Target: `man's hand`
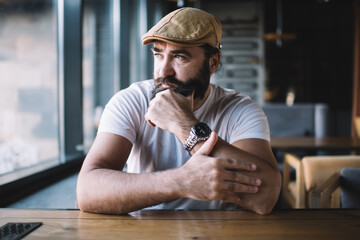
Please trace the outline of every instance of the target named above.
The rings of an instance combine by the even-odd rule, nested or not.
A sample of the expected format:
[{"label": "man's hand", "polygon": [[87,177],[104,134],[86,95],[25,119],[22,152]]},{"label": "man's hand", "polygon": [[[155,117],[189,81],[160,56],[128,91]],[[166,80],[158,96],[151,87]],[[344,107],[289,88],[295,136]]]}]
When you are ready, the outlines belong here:
[{"label": "man's hand", "polygon": [[217,134],[213,131],[210,137],[189,160],[185,165],[180,168],[184,173],[180,182],[181,186],[181,191],[184,197],[199,200],[222,200],[242,205],[242,201],[239,197],[239,193],[256,193],[261,184],[261,180],[255,177],[248,176],[245,172],[252,172],[256,170],[256,166],[246,161],[209,157],[210,154],[218,140]]},{"label": "man's hand", "polygon": [[164,130],[177,134],[182,134],[178,131],[186,131],[185,133],[187,136],[189,132],[192,125],[197,122],[197,121],[193,114],[194,101],[193,97],[193,93],[187,97],[186,97],[169,89],[158,93],[154,99],[150,102],[148,110],[146,114],[145,113],[145,118],[151,126],[156,126]]}]

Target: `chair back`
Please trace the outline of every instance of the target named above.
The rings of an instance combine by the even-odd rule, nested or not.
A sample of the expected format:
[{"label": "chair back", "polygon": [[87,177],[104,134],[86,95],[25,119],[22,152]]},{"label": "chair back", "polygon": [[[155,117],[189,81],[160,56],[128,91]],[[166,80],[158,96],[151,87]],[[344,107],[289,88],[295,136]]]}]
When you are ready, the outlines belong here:
[{"label": "chair back", "polygon": [[360,168],[343,168],[341,171],[340,176],[341,176],[340,180],[341,192],[341,207],[344,208],[360,208]]},{"label": "chair back", "polygon": [[355,128],[357,135],[358,138],[360,138],[360,116],[358,117],[356,117],[355,120]]},{"label": "chair back", "polygon": [[356,155],[347,155],[345,156],[316,156],[312,157],[310,156],[302,158],[303,167],[305,188],[307,192],[311,191],[317,187],[330,177],[333,173],[340,173],[341,169],[346,167],[353,168],[360,168],[360,156]]}]

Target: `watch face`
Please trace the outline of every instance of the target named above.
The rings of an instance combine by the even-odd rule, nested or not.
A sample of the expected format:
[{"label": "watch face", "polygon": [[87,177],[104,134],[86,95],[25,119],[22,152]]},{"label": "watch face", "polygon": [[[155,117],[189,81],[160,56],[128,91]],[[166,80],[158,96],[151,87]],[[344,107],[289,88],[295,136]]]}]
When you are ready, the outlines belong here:
[{"label": "watch face", "polygon": [[210,127],[206,124],[202,122],[200,122],[194,125],[195,132],[198,137],[206,137],[210,135],[211,134],[211,130]]}]

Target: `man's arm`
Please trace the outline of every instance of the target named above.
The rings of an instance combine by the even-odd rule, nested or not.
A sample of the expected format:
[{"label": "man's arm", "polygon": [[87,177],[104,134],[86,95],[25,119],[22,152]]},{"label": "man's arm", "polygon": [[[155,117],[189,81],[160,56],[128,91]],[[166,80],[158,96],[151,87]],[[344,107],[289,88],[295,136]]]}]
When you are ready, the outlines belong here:
[{"label": "man's arm", "polygon": [[256,194],[238,193],[241,200],[240,205],[245,208],[256,212],[260,214],[267,214],[271,212],[278,199],[281,187],[281,175],[279,170],[269,142],[261,139],[246,139],[244,140],[239,140],[231,145],[223,141],[218,141],[218,143],[215,147],[212,153],[213,156],[226,156],[227,158],[253,162],[257,167],[256,171],[252,172],[245,172],[239,173],[258,178],[262,181],[259,190]]},{"label": "man's arm", "polygon": [[[248,209],[260,214],[267,214],[271,212],[278,199],[281,187],[281,176],[271,149],[269,142],[261,139],[247,139],[238,141],[231,145],[220,138],[210,155],[219,160],[216,165],[203,163],[201,167],[193,164],[191,167],[200,174],[208,174],[215,171],[213,175],[218,179],[211,181],[221,185],[213,189],[215,195],[226,192],[230,195],[221,195],[216,200],[222,200],[236,203],[244,208]],[[251,171],[239,168],[239,164],[243,165],[241,166],[254,164],[257,170]],[[202,148],[203,141],[197,144],[197,148]],[[224,177],[233,175],[232,178]],[[231,193],[235,193],[235,199],[233,196]]]},{"label": "man's arm", "polygon": [[96,138],[82,166],[78,179],[77,190],[77,198],[78,204],[81,210],[89,212],[117,214],[126,213],[156,204],[173,200],[177,197],[171,188],[166,187],[172,183],[168,175],[172,172],[164,172],[141,174],[135,174],[127,173],[122,171],[133,145],[125,138],[121,136],[109,133],[99,133]]},{"label": "man's arm", "polygon": [[[235,199],[229,195],[223,195],[222,200],[229,201],[234,202],[245,208],[256,212],[260,214],[265,214],[270,213],[277,201],[281,187],[281,176],[269,142],[259,139],[249,139],[241,140],[231,144],[219,139],[210,156],[220,159],[215,167],[214,165],[211,172],[215,171],[218,177],[216,181],[221,187],[217,186],[215,190],[220,194],[227,193],[236,193],[239,198]],[[192,112],[193,101],[192,96],[188,97],[184,97],[170,90],[166,90],[158,94],[151,102],[147,113],[145,117],[152,126],[156,126],[174,133],[182,143],[185,143],[191,128],[198,120],[194,116]],[[256,171],[245,171],[238,166],[243,165],[249,165],[253,163],[256,167]],[[199,142],[190,153],[194,154],[202,146],[203,142]],[[193,165],[195,170],[201,172],[202,170],[199,166]],[[223,176],[229,176],[231,173],[234,177],[231,179]],[[250,179],[259,179],[252,183]],[[254,188],[254,192],[249,191],[249,188]]]},{"label": "man's arm", "polygon": [[[216,200],[225,199],[230,202],[238,202],[238,197],[234,192],[226,193],[219,192],[220,184],[216,171],[208,173],[221,159],[208,156],[217,142],[217,136],[214,132],[209,139],[198,150],[185,165],[179,168],[165,171],[149,173],[137,174],[122,172],[132,146],[128,140],[118,135],[107,133],[99,133],[94,142],[85,160],[79,175],[77,189],[77,198],[78,204],[81,210],[89,212],[117,214],[126,213],[146,207],[178,199],[187,197],[199,200]],[[245,181],[249,184],[236,187],[243,192],[254,192],[258,190],[248,186],[255,181],[255,178],[250,178]],[[237,168],[247,171],[252,171],[250,165],[246,164],[238,163]],[[193,165],[201,166],[202,171],[198,171]],[[228,179],[232,179],[236,182],[231,175],[223,177]]]}]

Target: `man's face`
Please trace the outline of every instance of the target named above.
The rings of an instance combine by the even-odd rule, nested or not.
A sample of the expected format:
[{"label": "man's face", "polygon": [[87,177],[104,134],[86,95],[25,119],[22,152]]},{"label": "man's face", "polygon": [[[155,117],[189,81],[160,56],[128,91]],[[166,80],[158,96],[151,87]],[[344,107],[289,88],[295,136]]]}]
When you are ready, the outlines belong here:
[{"label": "man's face", "polygon": [[195,90],[194,98],[202,99],[205,95],[205,93],[209,86],[210,78],[209,60],[205,58],[203,49],[199,47],[184,47],[162,42],[155,42],[153,50],[154,56],[154,76],[155,88],[153,92],[153,97],[158,93],[169,88],[185,96],[189,95]]}]

